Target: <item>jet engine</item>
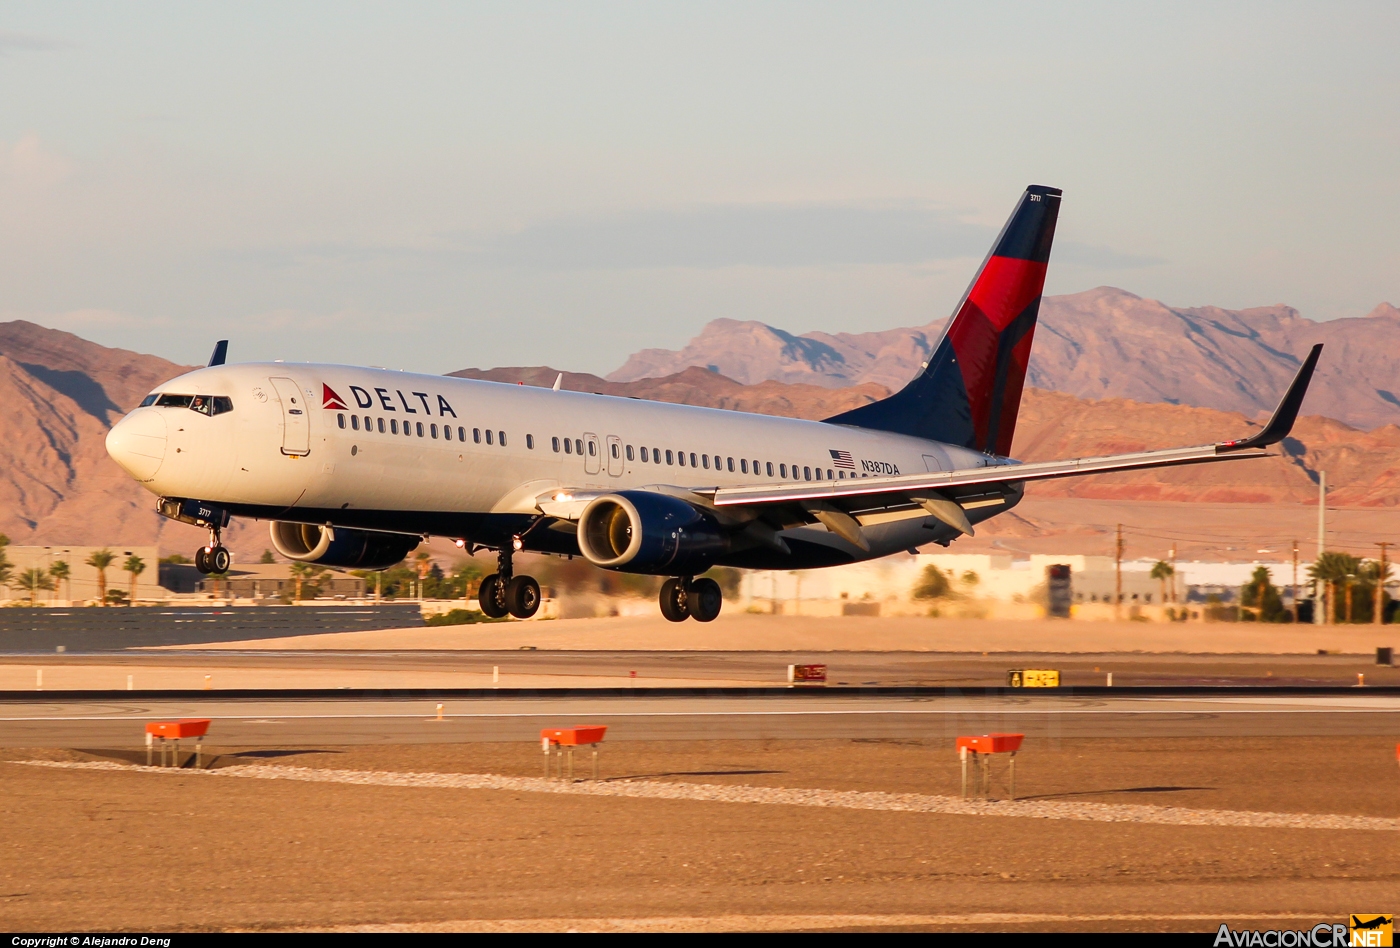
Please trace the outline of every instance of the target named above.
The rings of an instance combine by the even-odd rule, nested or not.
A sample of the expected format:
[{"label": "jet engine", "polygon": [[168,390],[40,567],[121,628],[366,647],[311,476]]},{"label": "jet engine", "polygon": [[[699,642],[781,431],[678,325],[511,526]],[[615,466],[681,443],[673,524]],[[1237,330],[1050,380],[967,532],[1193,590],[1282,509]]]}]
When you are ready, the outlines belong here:
[{"label": "jet engine", "polygon": [[695,575],[705,571],[729,549],[728,537],[713,516],[678,498],[648,491],[623,491],[596,497],[584,510],[579,521],[577,536],[581,551],[587,560],[600,567],[626,572],[678,576]]},{"label": "jet engine", "polygon": [[270,524],[271,542],[279,554],[290,559],[330,567],[378,570],[395,565],[419,544],[420,538],[415,535],[366,531],[309,524],[275,521]]}]

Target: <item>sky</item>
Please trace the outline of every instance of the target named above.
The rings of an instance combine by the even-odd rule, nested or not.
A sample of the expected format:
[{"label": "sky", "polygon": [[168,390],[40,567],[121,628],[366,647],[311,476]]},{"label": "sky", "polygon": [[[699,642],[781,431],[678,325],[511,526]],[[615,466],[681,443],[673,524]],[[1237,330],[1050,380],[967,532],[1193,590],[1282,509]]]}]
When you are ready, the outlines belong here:
[{"label": "sky", "polygon": [[923,324],[949,314],[1025,184],[1050,184],[1066,191],[1046,293],[1071,293],[1109,284],[1177,306],[1293,306],[1312,319],[1362,316],[1383,300],[1400,301],[1400,3],[416,3],[45,3],[0,2],[0,320],[23,319],[184,363],[203,363],[215,339],[231,338],[231,358],[333,361],[434,372],[501,365],[543,365],[606,374],[641,347],[679,348],[713,318],[754,319],[792,331],[860,332]]}]

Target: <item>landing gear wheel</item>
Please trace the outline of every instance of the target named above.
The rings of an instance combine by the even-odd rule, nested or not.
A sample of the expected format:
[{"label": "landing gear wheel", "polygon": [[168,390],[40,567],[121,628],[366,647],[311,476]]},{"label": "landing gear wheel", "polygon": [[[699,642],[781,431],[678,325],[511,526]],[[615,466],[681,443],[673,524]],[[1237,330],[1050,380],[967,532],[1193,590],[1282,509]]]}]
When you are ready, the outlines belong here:
[{"label": "landing gear wheel", "polygon": [[723,602],[723,592],[716,581],[706,578],[692,581],[688,595],[690,616],[700,622],[712,622],[720,613]]},{"label": "landing gear wheel", "polygon": [[211,573],[227,573],[231,566],[231,556],[228,550],[221,546],[217,546],[205,557]]},{"label": "landing gear wheel", "polygon": [[483,579],[479,587],[478,600],[480,611],[489,618],[501,618],[508,613],[505,600],[505,590],[499,574],[491,574]]},{"label": "landing gear wheel", "polygon": [[525,619],[529,618],[537,612],[541,602],[540,584],[531,576],[516,576],[505,586],[504,597],[508,612],[516,618]]},{"label": "landing gear wheel", "polygon": [[208,550],[202,546],[195,553],[194,561],[196,568],[200,573],[205,575],[209,574],[211,570],[208,558]]},{"label": "landing gear wheel", "polygon": [[665,581],[662,586],[659,599],[662,614],[668,620],[674,622],[682,622],[690,615],[689,600],[686,587],[682,580],[673,578]]}]

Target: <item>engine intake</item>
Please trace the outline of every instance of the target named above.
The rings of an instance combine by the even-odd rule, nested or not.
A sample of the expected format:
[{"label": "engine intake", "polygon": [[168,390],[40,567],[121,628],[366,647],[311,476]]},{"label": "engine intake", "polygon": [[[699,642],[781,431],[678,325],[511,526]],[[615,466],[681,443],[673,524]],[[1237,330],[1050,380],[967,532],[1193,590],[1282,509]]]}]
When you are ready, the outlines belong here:
[{"label": "engine intake", "polygon": [[585,508],[580,518],[577,536],[584,557],[599,567],[626,572],[663,575],[696,575],[710,568],[729,548],[728,538],[719,524],[710,514],[678,498],[646,491],[623,491],[597,497]]},{"label": "engine intake", "polygon": [[354,568],[375,570],[388,568],[398,563],[420,543],[420,537],[413,535],[376,532],[289,522],[273,521],[270,525],[271,542],[278,553],[289,559],[331,567]]}]

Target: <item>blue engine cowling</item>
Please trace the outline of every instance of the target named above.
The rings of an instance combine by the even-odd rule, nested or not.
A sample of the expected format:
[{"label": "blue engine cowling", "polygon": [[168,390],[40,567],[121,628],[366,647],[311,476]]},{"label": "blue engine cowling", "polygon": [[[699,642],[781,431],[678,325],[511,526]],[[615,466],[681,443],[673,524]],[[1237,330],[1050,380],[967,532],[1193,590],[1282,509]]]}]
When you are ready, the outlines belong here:
[{"label": "blue engine cowling", "polygon": [[270,524],[271,541],[278,553],[290,559],[330,567],[378,570],[394,566],[419,545],[420,538],[415,535],[375,532],[288,522],[274,521]]},{"label": "blue engine cowling", "polygon": [[648,491],[622,491],[597,497],[585,509],[579,520],[577,536],[581,551],[588,560],[599,567],[626,572],[678,576],[696,575],[709,569],[729,548],[728,538],[716,519],[704,511],[678,498]]}]

